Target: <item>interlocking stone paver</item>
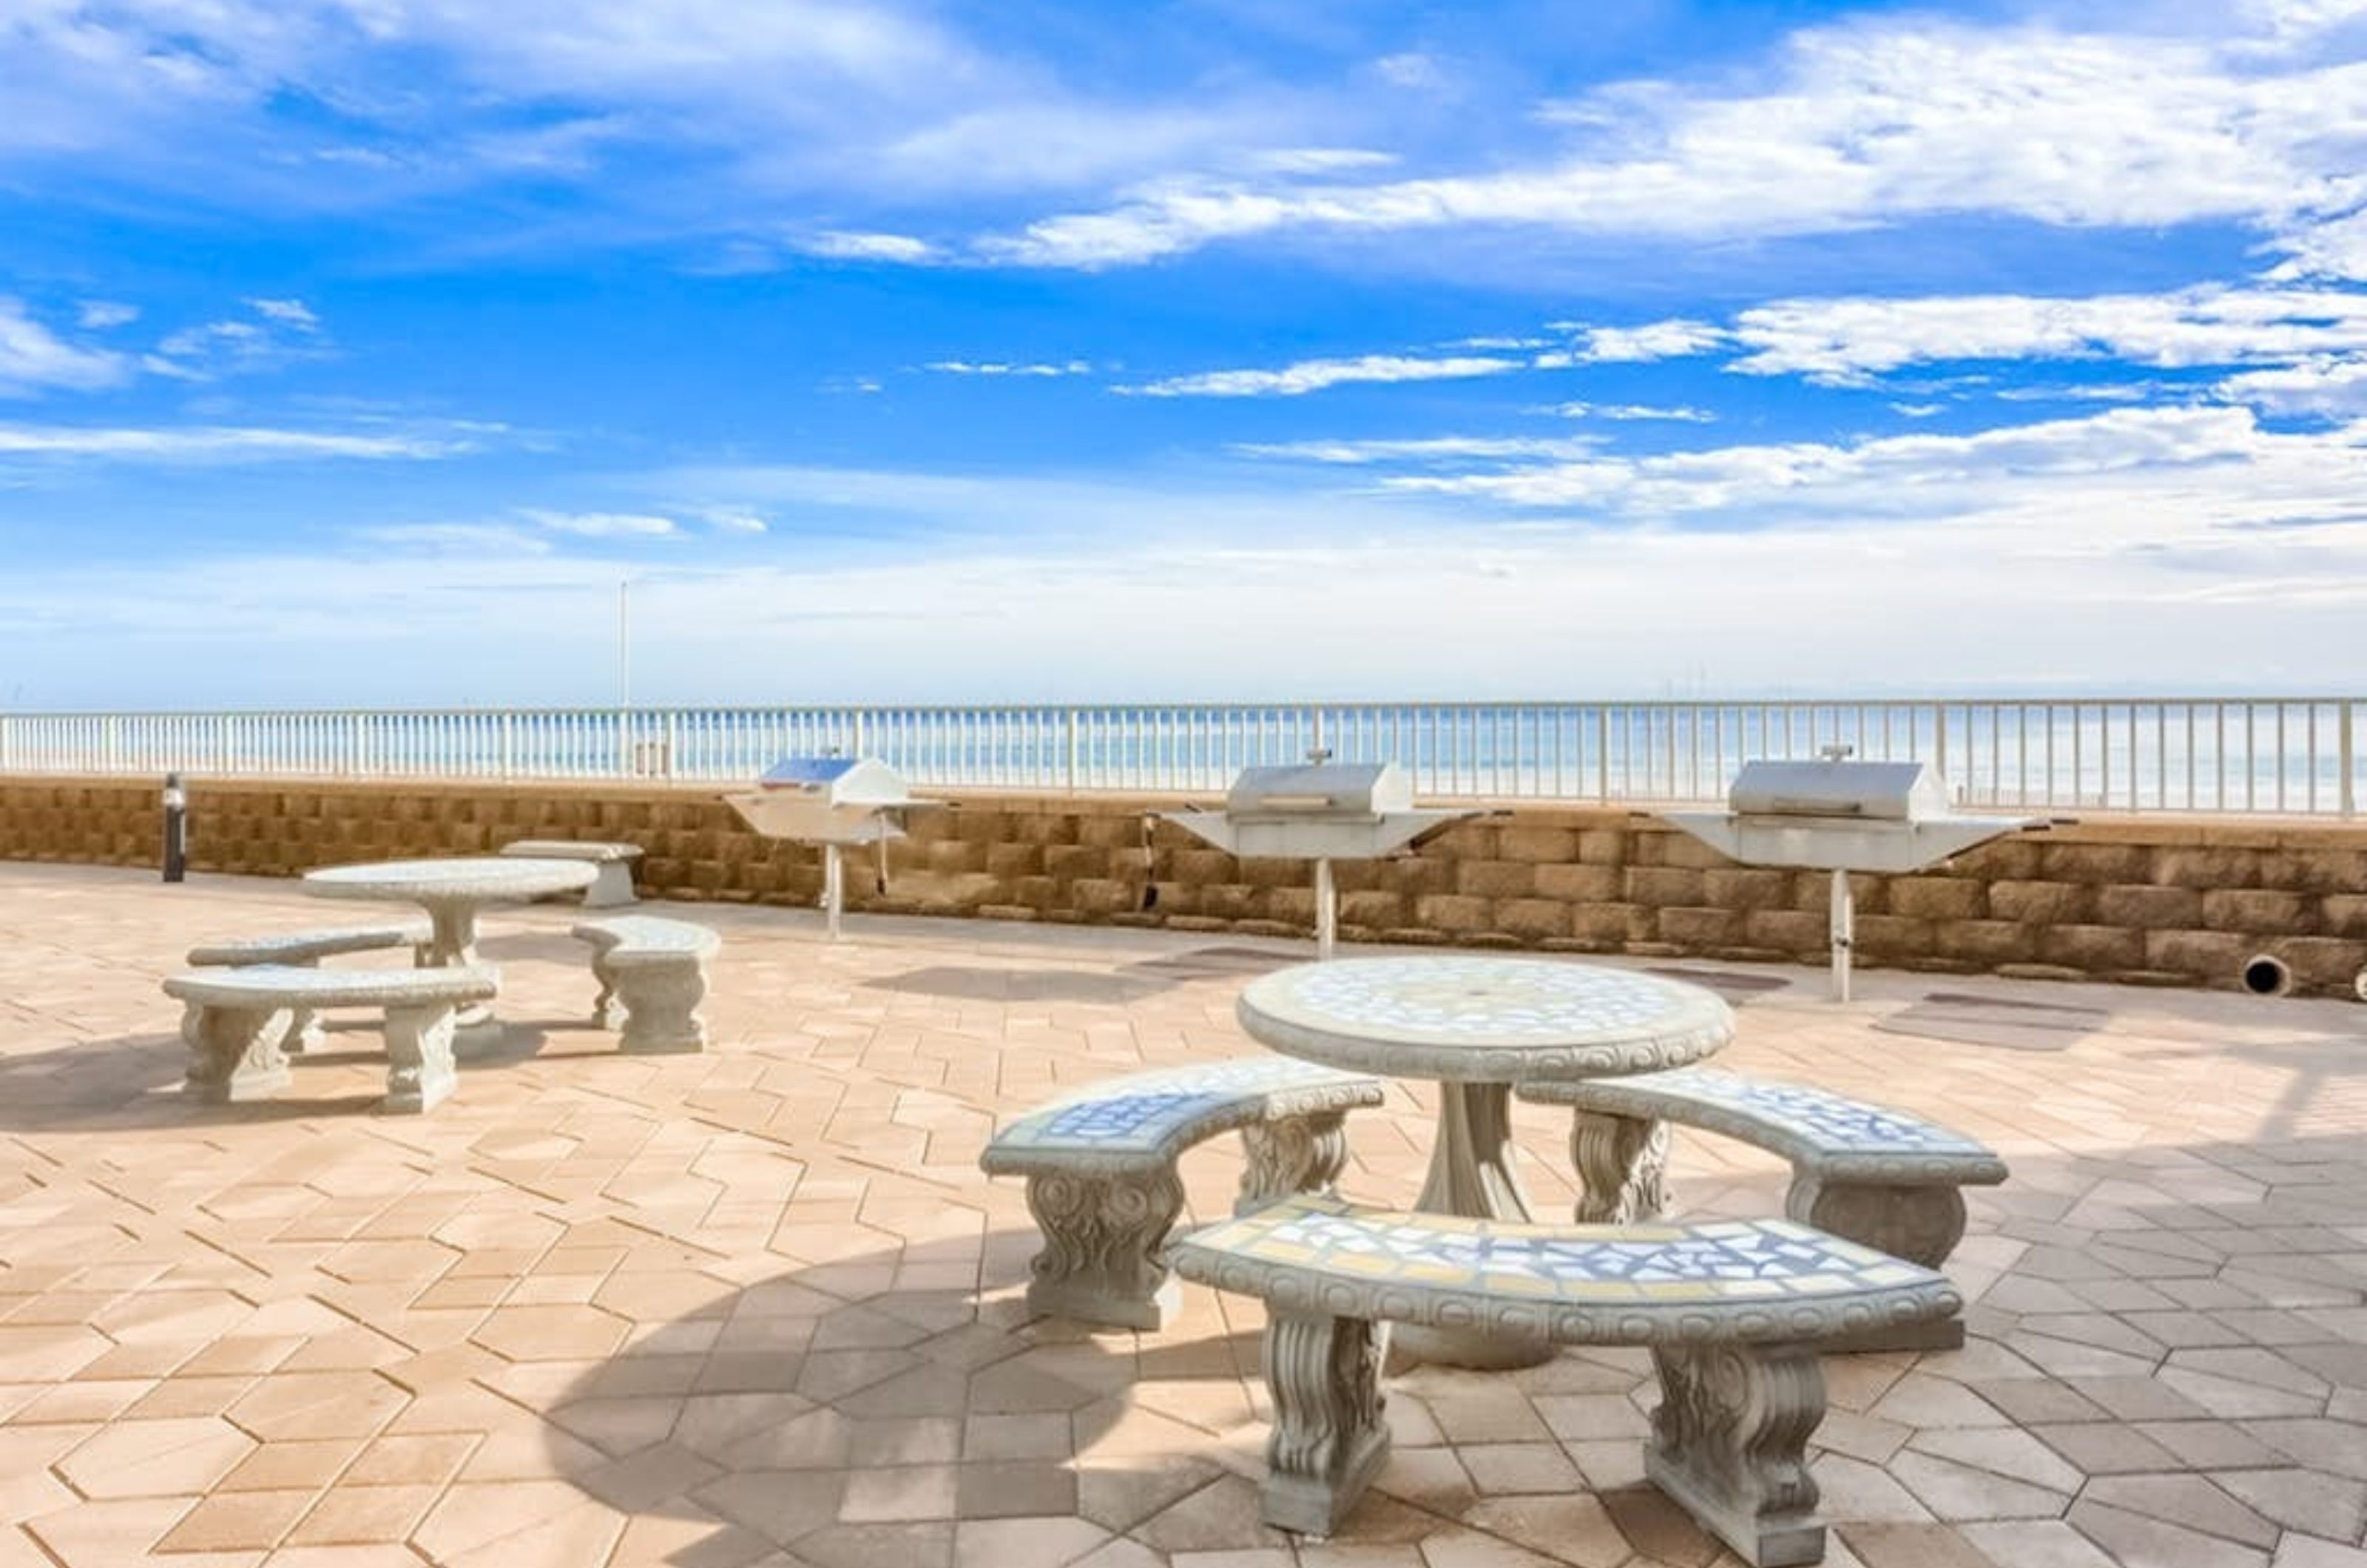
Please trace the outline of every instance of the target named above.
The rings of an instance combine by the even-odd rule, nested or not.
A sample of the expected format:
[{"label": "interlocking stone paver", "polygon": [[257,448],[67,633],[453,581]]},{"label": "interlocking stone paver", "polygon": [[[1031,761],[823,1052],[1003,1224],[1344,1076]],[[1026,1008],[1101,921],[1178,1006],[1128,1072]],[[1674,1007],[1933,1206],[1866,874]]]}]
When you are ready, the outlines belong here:
[{"label": "interlocking stone paver", "polygon": [[[825,943],[811,912],[708,905],[674,912],[721,928],[706,1055],[626,1059],[582,1018],[590,986],[561,908],[495,910],[485,922],[516,1037],[463,1067],[460,1092],[425,1119],[369,1114],[384,1072],[368,1032],[337,1030],[277,1101],[238,1107],[184,1103],[176,1013],[154,985],[198,940],[320,923],[323,908],[287,883],[0,865],[0,1562],[249,1568],[1511,1568],[1534,1562],[1708,1568],[1718,1548],[1640,1479],[1650,1373],[1641,1352],[1576,1352],[1517,1374],[1402,1368],[1391,1379],[1396,1453],[1368,1501],[1331,1543],[1293,1543],[1256,1519],[1266,1395],[1256,1376],[1261,1309],[1193,1289],[1167,1333],[1136,1337],[1026,1319],[1019,1300],[1036,1240],[1018,1184],[988,1182],[973,1159],[997,1122],[1095,1077],[1255,1050],[1231,1021],[1244,978],[1306,955],[1297,945],[1164,933],[867,918],[853,941]],[[1829,1359],[1831,1406],[1817,1455],[1836,1568],[2367,1568],[2367,1086],[2347,1062],[2367,1033],[2356,1005],[1949,978],[1946,989],[2087,1007],[2098,1021],[2065,1051],[2040,1055],[1883,1030],[1936,987],[1920,976],[1869,971],[1843,1008],[1806,971],[1769,969],[1722,1064],[1900,1105],[1989,1142],[2015,1176],[1977,1192],[1952,1270],[1971,1299],[1963,1351]],[[1404,1203],[1421,1183],[1433,1119],[1429,1085],[1392,1084],[1387,1105],[1351,1121],[1350,1190]],[[1779,1210],[1786,1174],[1760,1152],[1688,1130],[1671,1168],[1679,1208],[1726,1216]],[[1538,1210],[1563,1213],[1573,1198],[1563,1119],[1523,1109],[1515,1124]],[[1190,1220],[1229,1212],[1240,1156],[1210,1144],[1182,1168]]]}]

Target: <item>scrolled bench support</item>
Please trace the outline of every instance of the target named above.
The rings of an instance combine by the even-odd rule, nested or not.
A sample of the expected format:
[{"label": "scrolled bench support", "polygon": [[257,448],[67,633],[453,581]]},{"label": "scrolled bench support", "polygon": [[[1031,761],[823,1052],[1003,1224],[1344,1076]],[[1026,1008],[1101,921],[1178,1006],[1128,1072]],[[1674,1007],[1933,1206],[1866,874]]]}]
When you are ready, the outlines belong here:
[{"label": "scrolled bench support", "polygon": [[1030,1311],[1123,1328],[1159,1330],[1173,1319],[1181,1293],[1159,1253],[1183,1206],[1184,1189],[1172,1168],[1104,1176],[1068,1172],[1031,1174],[1025,1184],[1026,1201],[1046,1243],[1032,1261],[1027,1300]]},{"label": "scrolled bench support", "polygon": [[267,1099],[290,1082],[290,1073],[281,1044],[290,1032],[290,1010],[285,1008],[252,1009],[191,1003],[187,1009],[196,1014],[194,1031],[185,1017],[184,1034],[191,1048],[182,1091],[193,1099],[213,1103],[236,1103]]},{"label": "scrolled bench support", "polygon": [[1646,1476],[1748,1562],[1761,1568],[1818,1562],[1825,1553],[1825,1529],[1814,1516],[1819,1491],[1806,1466],[1806,1443],[1825,1413],[1825,1387],[1816,1343],[1653,1346],[1652,1354],[1662,1393],[1645,1453]]},{"label": "scrolled bench support", "polygon": [[1236,1214],[1246,1213],[1277,1199],[1299,1192],[1327,1192],[1332,1190],[1345,1165],[1348,1152],[1344,1110],[1319,1112],[1245,1126],[1241,1130],[1247,1161],[1233,1210]]},{"label": "scrolled bench support", "polygon": [[459,1085],[454,1058],[457,1010],[449,1003],[422,1008],[389,1008],[385,1013],[384,1038],[389,1065],[384,1109],[388,1113],[424,1113],[448,1098]]},{"label": "scrolled bench support", "polygon": [[[1966,1208],[1960,1190],[1953,1186],[1907,1185],[1840,1180],[1805,1173],[1796,1177],[1787,1193],[1786,1216],[1874,1249],[1928,1268],[1938,1268],[1946,1261],[1962,1237],[1966,1224]],[[1961,1316],[1863,1331],[1833,1343],[1835,1351],[1955,1349],[1963,1347],[1965,1336]]]},{"label": "scrolled bench support", "polygon": [[1268,1474],[1262,1492],[1262,1517],[1270,1526],[1315,1537],[1331,1535],[1386,1460],[1390,1446],[1380,1380],[1387,1327],[1368,1321],[1276,1309],[1270,1318],[1264,1342],[1264,1374],[1273,1397],[1274,1419],[1267,1450]]},{"label": "scrolled bench support", "polygon": [[1570,1148],[1581,1188],[1574,1216],[1580,1224],[1633,1224],[1658,1218],[1670,1202],[1665,1173],[1671,1137],[1667,1123],[1657,1119],[1633,1118],[1582,1110],[1574,1112]]},{"label": "scrolled bench support", "polygon": [[619,1049],[628,1054],[698,1053],[708,1044],[707,1026],[697,1011],[708,989],[702,962],[696,954],[611,965],[619,972],[625,1015],[619,1035]]}]

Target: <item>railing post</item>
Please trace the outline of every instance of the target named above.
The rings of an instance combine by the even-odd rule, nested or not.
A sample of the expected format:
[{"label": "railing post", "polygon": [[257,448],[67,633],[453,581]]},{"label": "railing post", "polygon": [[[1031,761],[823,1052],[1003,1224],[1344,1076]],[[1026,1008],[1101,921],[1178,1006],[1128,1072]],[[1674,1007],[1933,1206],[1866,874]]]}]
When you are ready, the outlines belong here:
[{"label": "railing post", "polygon": [[850,724],[851,754],[860,758],[866,752],[865,713],[858,708],[853,713]]},{"label": "railing post", "polygon": [[1081,732],[1080,715],[1075,707],[1065,709],[1066,781],[1067,794],[1073,795],[1079,793],[1081,760]]},{"label": "railing post", "polygon": [[661,774],[670,782],[674,775],[675,750],[677,739],[677,711],[670,708],[665,715],[663,745],[664,749],[661,761]]},{"label": "railing post", "polygon": [[1598,798],[1602,804],[1607,806],[1611,798],[1610,746],[1611,711],[1607,703],[1596,708],[1596,745],[1598,784]]},{"label": "railing post", "polygon": [[515,777],[514,727],[515,714],[504,710],[500,720],[500,769],[503,779]]},{"label": "railing post", "polygon": [[2355,703],[2347,699],[2340,706],[2338,728],[2339,812],[2343,818],[2348,819],[2356,816],[2356,799],[2354,728]]}]

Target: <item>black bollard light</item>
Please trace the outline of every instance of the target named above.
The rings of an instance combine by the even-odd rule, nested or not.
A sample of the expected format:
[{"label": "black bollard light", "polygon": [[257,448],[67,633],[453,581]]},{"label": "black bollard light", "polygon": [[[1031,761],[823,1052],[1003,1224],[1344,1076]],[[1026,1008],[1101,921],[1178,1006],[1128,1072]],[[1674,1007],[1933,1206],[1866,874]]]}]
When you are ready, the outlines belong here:
[{"label": "black bollard light", "polygon": [[167,883],[179,883],[185,879],[187,831],[187,802],[181,774],[177,771],[166,773],[163,793],[164,822],[163,880]]}]

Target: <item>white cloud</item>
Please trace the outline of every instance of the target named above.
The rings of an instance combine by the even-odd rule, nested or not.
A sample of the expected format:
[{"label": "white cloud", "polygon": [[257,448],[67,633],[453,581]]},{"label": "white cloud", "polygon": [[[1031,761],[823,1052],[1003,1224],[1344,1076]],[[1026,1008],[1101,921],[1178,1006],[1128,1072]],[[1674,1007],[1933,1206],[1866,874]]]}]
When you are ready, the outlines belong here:
[{"label": "white cloud", "polygon": [[141,313],[137,307],[126,303],[102,300],[86,300],[80,303],[77,312],[78,324],[85,330],[102,331],[127,324],[138,319]]},{"label": "white cloud", "polygon": [[2318,415],[2335,418],[2367,418],[2367,357],[2318,359],[2282,368],[2246,372],[2223,381],[2217,389],[2225,396],[2273,413]]},{"label": "white cloud", "polygon": [[672,518],[659,514],[597,512],[572,513],[538,509],[523,509],[520,514],[548,531],[577,536],[609,539],[674,536],[682,531]]},{"label": "white cloud", "polygon": [[815,236],[801,246],[808,254],[830,259],[881,261],[913,265],[937,260],[940,254],[934,245],[915,237],[885,232],[827,231]]},{"label": "white cloud", "polygon": [[308,307],[297,299],[247,299],[252,317],[221,320],[176,331],[160,340],[153,351],[141,356],[141,367],[149,374],[203,383],[232,375],[268,371],[298,360],[319,357],[328,351],[319,321]]},{"label": "white cloud", "polygon": [[126,378],[130,370],[125,357],[113,352],[71,344],[29,316],[20,301],[0,295],[0,396],[26,396],[51,389],[91,390],[116,385]]},{"label": "white cloud", "polygon": [[761,535],[769,532],[769,525],[764,517],[746,508],[698,508],[695,513],[710,527],[724,533],[746,535]]},{"label": "white cloud", "polygon": [[[2265,435],[2224,409],[2218,423],[2156,434],[2171,462],[2120,462],[2146,442],[2106,425],[2089,442],[2110,461],[2080,466],[2077,435],[2020,434],[2048,464],[1947,443],[1893,452],[1867,471],[1837,475],[1772,513],[1739,481],[1734,527],[1671,528],[1634,504],[1578,522],[1565,510],[1501,525],[1450,497],[947,475],[753,468],[650,477],[675,492],[787,499],[828,525],[791,559],[673,570],[635,604],[635,694],[681,704],[779,701],[778,671],[807,671],[806,701],[1150,701],[1209,697],[1644,697],[1682,684],[1729,695],[1838,691],[1921,695],[2100,689],[2225,691],[2233,682],[2345,690],[2367,684],[2367,526],[2294,523],[2358,513],[2359,434]],[[252,704],[565,703],[605,699],[614,667],[614,585],[640,558],[594,544],[558,552],[537,529],[524,538],[460,535],[437,549],[240,553],[62,568],[35,563],[0,577],[0,660],[40,671],[43,704]],[[1139,630],[1206,618],[1210,583],[1223,584],[1228,635],[1179,646]],[[850,523],[879,517],[934,544],[919,553],[867,549]],[[1325,582],[1353,581],[1354,592],[1308,593]]]},{"label": "white cloud", "polygon": [[2255,57],[2240,47],[2166,34],[2075,32],[2038,26],[1986,29],[1911,16],[1807,29],[1794,35],[1760,77],[1707,84],[1628,82],[1554,108],[1570,139],[1565,152],[1510,168],[1378,183],[1273,187],[1212,178],[1166,178],[1104,209],[1049,216],[980,246],[987,258],[1041,266],[1099,267],[1144,262],[1225,241],[1292,230],[1376,232],[1522,225],[1571,233],[1703,241],[1833,232],[1922,217],[1981,213],[2072,227],[2157,226],[2214,220],[2252,223],[2274,237],[2355,205],[2355,125],[2367,108],[2367,68]]},{"label": "white cloud", "polygon": [[2367,348],[2367,294],[2327,288],[2256,288],[2207,286],[2162,294],[2046,298],[2019,295],[1945,296],[1917,299],[1852,298],[1782,300],[1746,310],[1735,317],[1731,336],[1747,353],[1729,367],[1750,375],[1800,374],[1821,381],[1849,383],[1914,363],[1956,360],[2106,357],[2162,368],[2281,361],[2314,354]]},{"label": "white cloud", "polygon": [[1355,357],[1308,360],[1276,369],[1232,369],[1182,376],[1116,389],[1127,393],[1157,397],[1225,397],[1297,396],[1343,384],[1407,382],[1485,377],[1523,368],[1522,361],[1494,356],[1467,355],[1435,358],[1376,355]]},{"label": "white cloud", "polygon": [[1698,355],[1725,346],[1730,339],[1727,331],[1706,322],[1680,317],[1625,328],[1594,327],[1585,329],[1583,345],[1575,352],[1575,359],[1585,362],[1614,363],[1640,362]]},{"label": "white cloud", "polygon": [[1271,149],[1251,154],[1244,162],[1248,167],[1261,172],[1284,175],[1306,175],[1384,167],[1399,162],[1395,154],[1370,149],[1321,147]]},{"label": "white cloud", "polygon": [[319,459],[436,459],[460,456],[478,449],[480,444],[456,427],[402,432],[318,431],[244,426],[194,426],[162,428],[115,428],[55,425],[0,424],[0,456],[95,459],[148,463],[186,464]]},{"label": "white cloud", "polygon": [[997,361],[976,362],[957,359],[931,362],[922,367],[932,372],[966,376],[1047,378],[1086,374],[1092,369],[1091,362],[1074,359],[1058,363],[1047,362],[1020,363]]},{"label": "white cloud", "polygon": [[317,331],[320,325],[318,316],[300,299],[251,298],[245,301],[257,314],[270,321],[307,332]]},{"label": "white cloud", "polygon": [[2102,476],[2138,472],[2157,476],[2214,465],[2266,467],[2273,460],[2355,463],[2367,454],[2367,428],[2333,436],[2293,436],[2263,432],[2247,408],[2115,409],[2089,418],[2003,427],[1965,435],[1895,435],[1847,445],[1808,442],[1704,448],[1630,457],[1607,456],[1504,472],[1392,479],[1386,483],[1408,491],[1475,496],[1523,507],[1578,508],[1595,514],[1637,517],[1719,513],[1764,517],[1774,509],[1796,507],[1930,515],[1935,493],[1988,494],[2002,487],[2071,492]]},{"label": "white cloud", "polygon": [[1599,419],[1618,422],[1658,421],[1703,423],[1715,422],[1716,416],[1709,411],[1688,405],[1602,404],[1583,401],[1568,401],[1546,410],[1568,419]]},{"label": "white cloud", "polygon": [[1356,465],[1411,462],[1579,457],[1589,454],[1598,444],[1590,438],[1546,438],[1449,436],[1430,438],[1318,441],[1239,445],[1231,449],[1245,456],[1303,460],[1336,465]]}]

